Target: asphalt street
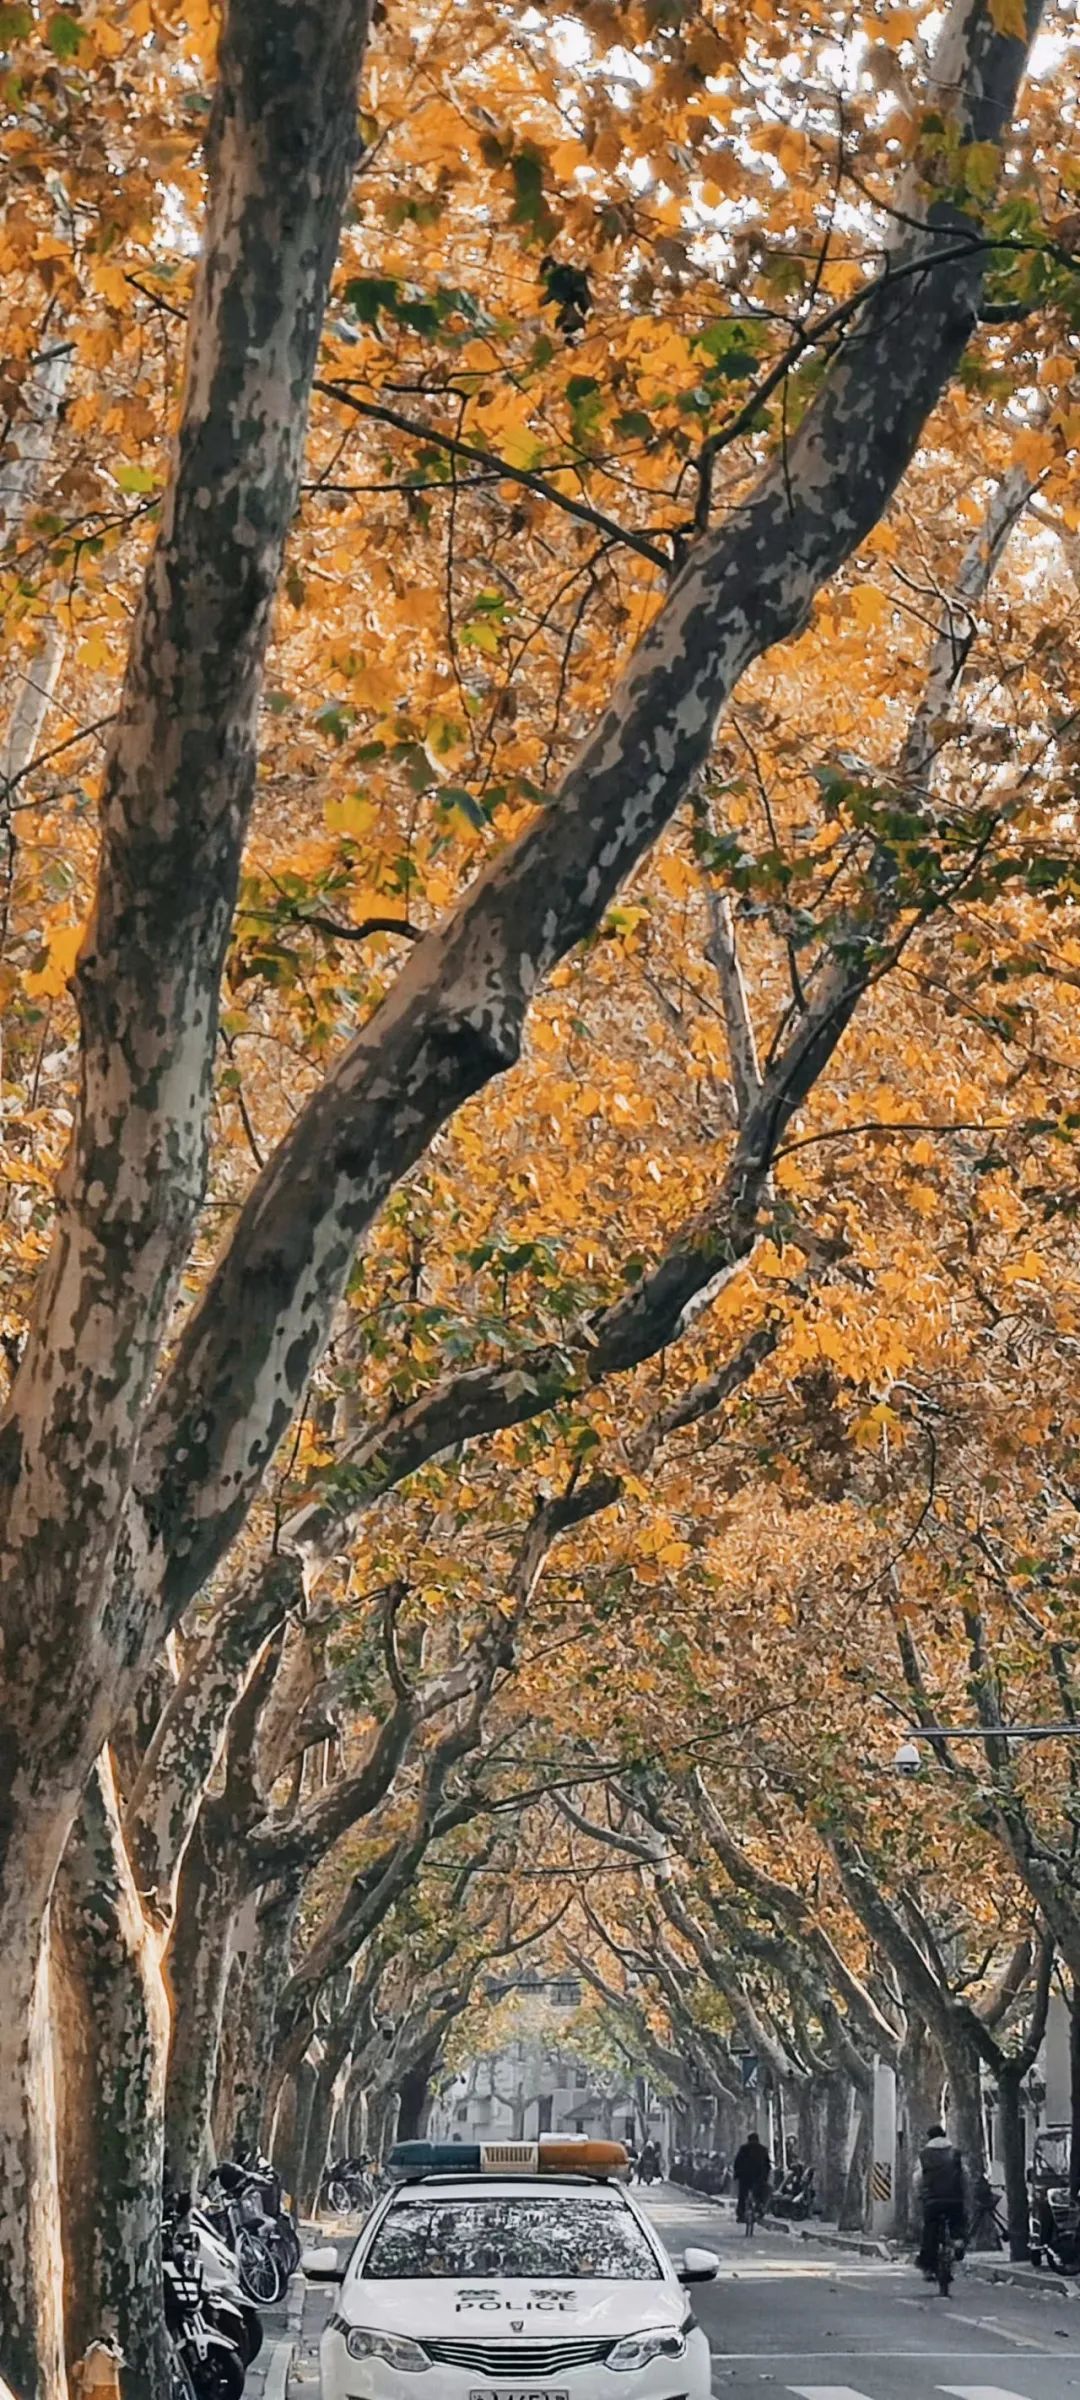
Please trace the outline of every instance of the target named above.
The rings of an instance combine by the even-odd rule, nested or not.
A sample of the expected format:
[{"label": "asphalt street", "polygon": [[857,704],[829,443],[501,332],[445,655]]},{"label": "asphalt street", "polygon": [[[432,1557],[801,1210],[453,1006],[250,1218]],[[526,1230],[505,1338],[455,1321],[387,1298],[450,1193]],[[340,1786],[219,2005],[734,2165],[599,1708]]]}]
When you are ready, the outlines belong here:
[{"label": "asphalt street", "polygon": [[666,2246],[675,2256],[689,2244],[714,2249],[723,2261],[718,2281],[694,2291],[694,2311],[710,2339],[716,2400],[932,2400],[1073,2400],[1080,2387],[1080,2302],[992,2285],[961,2272],[947,2301],[929,2289],[909,2263],[869,2258],[758,2231],[750,2241],[726,2211],[666,2187],[657,2194],[642,2194]]},{"label": "asphalt street", "polygon": [[[760,2231],[749,2241],[728,2210],[665,2187],[634,2195],[646,2205],[669,2252],[677,2257],[689,2245],[711,2248],[722,2258],[718,2281],[695,2289],[693,2308],[711,2343],[715,2400],[1074,2400],[1080,2392],[1080,2301],[989,2284],[961,2271],[948,2301],[929,2289],[909,2262],[881,2260]],[[318,2392],[318,2335],[333,2302],[323,2290],[309,2290],[303,2337],[290,2390],[297,2400],[314,2400]],[[343,2259],[351,2247],[334,2227]]]}]

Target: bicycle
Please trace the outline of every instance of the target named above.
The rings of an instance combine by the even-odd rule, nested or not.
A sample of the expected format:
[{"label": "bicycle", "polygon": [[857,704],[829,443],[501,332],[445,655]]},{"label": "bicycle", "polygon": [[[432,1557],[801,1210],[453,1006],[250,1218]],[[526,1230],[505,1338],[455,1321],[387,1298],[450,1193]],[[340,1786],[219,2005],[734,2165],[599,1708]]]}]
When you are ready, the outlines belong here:
[{"label": "bicycle", "polygon": [[956,2257],[954,2234],[947,2215],[943,2215],[938,2226],[935,2253],[935,2273],[939,2291],[943,2297],[948,2296],[953,2280]]},{"label": "bicycle", "polygon": [[1008,2244],[1008,2226],[1002,2203],[1004,2194],[986,2181],[977,2186],[971,2236],[971,2247],[978,2249],[1004,2249]]}]

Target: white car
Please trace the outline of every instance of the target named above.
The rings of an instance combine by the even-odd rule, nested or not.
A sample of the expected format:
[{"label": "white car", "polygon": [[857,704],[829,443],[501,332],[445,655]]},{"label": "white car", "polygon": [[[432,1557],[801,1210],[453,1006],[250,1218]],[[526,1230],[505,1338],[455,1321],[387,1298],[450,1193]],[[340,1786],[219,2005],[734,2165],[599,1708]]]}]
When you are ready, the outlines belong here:
[{"label": "white car", "polygon": [[714,2279],[720,2262],[711,2251],[688,2250],[678,2271],[632,2198],[619,2184],[574,2174],[440,2173],[414,2175],[391,2191],[364,2226],[343,2271],[330,2248],[307,2252],[302,2263],[312,2281],[340,2281],[339,2301],[321,2342],[322,2400],[440,2400],[709,2400],[710,2344],[692,2315],[685,2286]]}]

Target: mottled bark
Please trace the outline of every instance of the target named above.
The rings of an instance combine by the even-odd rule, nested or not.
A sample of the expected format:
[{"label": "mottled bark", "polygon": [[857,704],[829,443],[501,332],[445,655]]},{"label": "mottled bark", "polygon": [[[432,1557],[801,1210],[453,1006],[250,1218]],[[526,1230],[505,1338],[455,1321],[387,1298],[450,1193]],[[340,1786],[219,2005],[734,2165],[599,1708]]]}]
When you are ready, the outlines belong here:
[{"label": "mottled bark", "polygon": [[164,1707],[129,1796],[125,1816],[125,1830],[148,1905],[167,1918],[171,1910],[174,1884],[207,1787],[223,1753],[230,1722],[260,1649],[302,1599],[302,1576],[296,1558],[275,1553],[239,1583],[213,1618],[210,1627]]},{"label": "mottled bark", "polygon": [[349,2061],[349,2038],[347,2024],[327,2028],[322,2037],[322,2054],[318,2063],[303,2148],[297,2172],[296,2194],[300,2208],[307,2214],[313,2213],[317,2204],[328,2159],[331,2136],[348,2077]]},{"label": "mottled bark", "polygon": [[5,442],[0,467],[0,549],[20,531],[42,487],[45,467],[55,443],[57,423],[70,378],[72,347],[54,325],[51,338],[30,373],[21,393],[22,408],[11,438]]},{"label": "mottled bark", "polygon": [[124,1849],[111,1773],[103,1764],[91,1779],[59,1879],[53,1929],[54,2028],[59,2069],[58,2101],[67,2357],[73,2364],[95,2339],[114,2338],[124,2356],[123,2400],[157,2400],[165,2385],[164,2339],[159,2300],[163,2101],[169,2020],[157,1942],[145,1923]]},{"label": "mottled bark", "polygon": [[920,2149],[930,2126],[941,2118],[944,2069],[935,2042],[917,2010],[912,2012],[901,2047],[898,2064],[897,2103],[897,2227],[902,2235],[914,2226],[914,2180]]},{"label": "mottled bark", "polygon": [[56,2158],[56,2121],[48,1946],[42,1935],[58,1857],[67,1836],[72,1811],[65,1802],[59,1809],[36,1816],[11,1865],[3,1944],[4,2004],[0,2012],[0,2379],[9,2379],[17,2395],[40,2392],[41,2400],[62,2400],[65,2384],[61,2286],[62,2240]]},{"label": "mottled bark", "polygon": [[413,2062],[400,2078],[398,2084],[398,2117],[397,2138],[401,2140],[424,2138],[431,2101],[431,2080],[439,2055],[440,2042],[437,2038],[428,2047],[419,2059]]},{"label": "mottled bark", "polygon": [[1029,2252],[1029,2197],[1026,2176],[1026,2154],[1022,2084],[1026,2063],[1016,2060],[1004,2066],[997,2079],[1006,2210],[1011,2260],[1020,2262],[1027,2259]]},{"label": "mottled bark", "polygon": [[396,2091],[389,2089],[371,2091],[368,2096],[368,2138],[371,2155],[378,2161],[383,2161],[396,2138],[398,2099]]},{"label": "mottled bark", "polygon": [[851,2149],[843,2201],[839,2213],[839,2224],[843,2230],[864,2230],[870,2220],[870,2173],[872,2161],[872,2105],[861,2097],[858,2102],[855,2138]]},{"label": "mottled bark", "polygon": [[231,1934],[240,1897],[242,1862],[233,1843],[231,1820],[223,1804],[210,1801],[201,1813],[180,1874],[176,1911],[166,1965],[174,2004],[165,2117],[165,2144],[171,2175],[182,2189],[197,2187],[208,2159],[221,2027],[231,1959]]},{"label": "mottled bark", "polygon": [[948,2129],[951,2137],[963,2153],[969,2174],[975,2176],[985,2172],[987,2164],[985,2121],[982,2100],[981,2058],[973,2044],[962,2037],[953,2036],[941,2043],[947,2089]]},{"label": "mottled bark", "polygon": [[176,460],[131,637],[128,669],[104,779],[99,888],[76,979],[82,1034],[81,1082],[71,1147],[58,1190],[54,1239],[0,1438],[0,1615],[4,1684],[0,1801],[0,1949],[13,1982],[0,2034],[0,2370],[25,2391],[55,2380],[56,2326],[46,2284],[58,2249],[55,2224],[38,2240],[30,2194],[54,2190],[50,2161],[34,2137],[44,2098],[27,2096],[27,2031],[52,1887],[92,1761],[160,1645],[160,1628],[121,1597],[147,1570],[161,1521],[154,1505],[125,1533],[117,1602],[109,1598],[141,1419],[203,1193],[220,981],[254,779],[255,731],[271,609],[298,487],[312,374],[345,199],[356,154],[356,88],[365,30],[363,0],[230,0],[222,33],[204,238],[189,320],[187,368]]},{"label": "mottled bark", "polygon": [[[237,2076],[235,2146],[246,2150],[269,2142],[281,2079],[273,2070],[276,2029],[276,2003],[287,1977],[298,1902],[295,1887],[284,1884],[260,1899],[248,1938],[248,1912],[246,1908],[237,1932],[238,1957],[243,1959],[244,1973],[241,2004],[245,2031],[243,2059]],[[246,1950],[238,1948],[241,1937],[246,1941]]]},{"label": "mottled bark", "polygon": [[818,2188],[819,2203],[824,2218],[838,2223],[842,2220],[847,2203],[849,2161],[852,2147],[852,2112],[854,2096],[845,2078],[833,2075],[829,2078],[825,2095],[825,2118],[823,2133],[821,2182]]},{"label": "mottled bark", "polygon": [[[386,1196],[460,1104],[516,1059],[526,1012],[540,980],[587,933],[707,762],[718,714],[748,663],[802,624],[815,594],[872,527],[897,484],[975,323],[984,259],[977,226],[952,202],[921,188],[916,165],[883,280],[868,298],[797,431],[740,509],[693,548],[556,800],[483,875],[450,921],[415,946],[386,1001],[303,1109],[257,1183],[202,1303],[192,1315],[152,1413],[139,1467],[139,1491],[158,1516],[170,1557],[162,1599],[164,1620],[184,1607],[233,1537],[319,1357],[356,1248]],[[1025,44],[998,34],[988,9],[955,0],[941,35],[934,72],[958,140],[1001,141],[1023,69]],[[728,1226],[712,1240],[703,1230],[625,1305],[635,1344],[653,1313],[688,1306],[730,1262]],[[748,1164],[773,1126],[753,1109],[746,1130]],[[783,1105],[798,1105],[798,1076]]]}]

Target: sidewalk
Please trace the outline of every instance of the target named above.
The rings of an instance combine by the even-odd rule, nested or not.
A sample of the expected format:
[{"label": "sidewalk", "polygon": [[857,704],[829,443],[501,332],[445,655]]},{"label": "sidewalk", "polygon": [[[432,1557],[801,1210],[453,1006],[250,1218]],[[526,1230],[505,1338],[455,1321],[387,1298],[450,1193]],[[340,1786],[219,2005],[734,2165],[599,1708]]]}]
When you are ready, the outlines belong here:
[{"label": "sidewalk", "polygon": [[284,2299],[275,2309],[263,2311],[264,2341],[259,2356],[249,2369],[245,2389],[245,2400],[285,2400],[303,2301],[304,2277],[298,2273],[291,2278]]},{"label": "sidewalk", "polygon": [[[1080,2285],[1077,2280],[1020,2262],[1012,2262],[1001,2253],[981,2252],[969,2253],[960,2269],[963,2275],[992,2284],[1011,2285],[1035,2295],[1080,2300]],[[840,2230],[839,2226],[816,2219],[799,2221],[768,2215],[760,2221],[772,2233],[884,2260],[903,2259],[908,2247],[898,2241]],[[690,2186],[676,2186],[694,2198],[729,2212],[734,2205],[728,2199],[694,2192]]]}]

